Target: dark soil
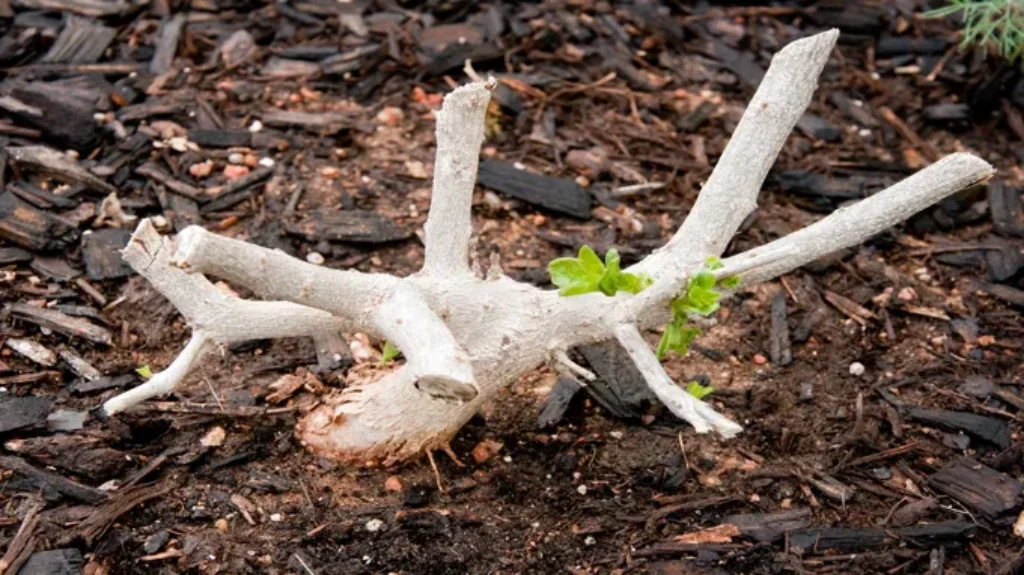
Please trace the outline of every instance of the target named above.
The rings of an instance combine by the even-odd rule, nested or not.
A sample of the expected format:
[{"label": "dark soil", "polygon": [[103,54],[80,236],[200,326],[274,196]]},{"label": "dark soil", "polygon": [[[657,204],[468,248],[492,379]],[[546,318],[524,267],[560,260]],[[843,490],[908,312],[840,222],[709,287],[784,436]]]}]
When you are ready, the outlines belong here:
[{"label": "dark soil", "polygon": [[[1024,564],[1024,545],[1012,529],[1021,507],[1024,346],[1020,197],[1024,184],[1024,81],[1019,68],[957,49],[952,23],[922,19],[919,1],[693,8],[674,2],[551,1],[544,4],[386,1],[249,3],[227,0],[136,3],[0,0],[0,184],[0,297],[5,305],[0,331],[0,546],[24,573],[1011,573]],[[127,215],[164,217],[168,230],[193,223],[336,267],[409,274],[423,261],[419,230],[429,206],[434,111],[444,93],[465,80],[463,62],[499,77],[483,155],[553,179],[531,191],[504,190],[501,164],[492,164],[473,204],[479,258],[496,252],[512,277],[547,287],[546,262],[587,244],[634,262],[666,241],[684,218],[775,51],[790,41],[835,25],[844,31],[806,118],[788,141],[760,197],[760,205],[729,249],[734,253],[778,238],[958,150],[973,151],[1000,170],[994,182],[958,195],[868,242],[730,299],[689,355],[666,362],[676,380],[705,379],[718,390],[707,399],[747,427],[735,441],[699,435],[656,405],[621,405],[597,393],[578,392],[556,425],[538,429],[537,416],[557,377],[544,368],[528,375],[458,434],[452,446],[465,467],[439,455],[437,477],[426,459],[389,469],[342,467],[304,451],[292,434],[296,420],[324,390],[313,384],[272,405],[268,386],[284,376],[309,371],[328,389],[374,370],[378,357],[319,361],[312,340],[243,342],[211,356],[174,396],[107,420],[91,411],[126,385],[137,385],[136,367],[165,367],[187,341],[188,329],[171,306],[116,259],[133,223],[98,216],[98,205],[114,188]],[[42,176],[14,152],[34,144],[74,150],[92,178]],[[80,356],[104,377],[71,366],[65,355],[39,364],[15,351],[21,339]],[[575,183],[587,190],[583,212],[564,201]],[[666,186],[623,195],[615,190],[649,181]]]}]

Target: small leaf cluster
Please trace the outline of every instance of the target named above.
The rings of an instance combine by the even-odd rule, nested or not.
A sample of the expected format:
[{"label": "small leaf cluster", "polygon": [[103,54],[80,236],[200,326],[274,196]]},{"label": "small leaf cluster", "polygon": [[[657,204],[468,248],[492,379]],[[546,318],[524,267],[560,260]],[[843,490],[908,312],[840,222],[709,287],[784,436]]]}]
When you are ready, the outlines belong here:
[{"label": "small leaf cluster", "polygon": [[1011,62],[1024,55],[1024,3],[1020,0],[949,0],[948,5],[925,13],[924,17],[937,18],[962,13],[963,25],[963,35],[961,46],[975,45],[985,47],[991,42],[996,45],[999,55]]},{"label": "small leaf cluster", "polygon": [[559,288],[559,294],[564,297],[579,295],[599,291],[607,296],[613,296],[620,291],[636,294],[652,284],[652,279],[644,274],[635,274],[621,271],[620,257],[616,249],[608,249],[603,262],[590,246],[581,246],[578,258],[559,258],[549,262],[548,269],[552,283]]},{"label": "small leaf cluster", "polygon": [[[619,291],[636,294],[652,284],[653,280],[644,274],[634,274],[621,271],[620,258],[616,250],[609,249],[603,262],[589,246],[582,246],[577,258],[559,258],[550,262],[548,269],[553,284],[559,288],[559,294],[564,297],[579,295],[598,291],[612,297]],[[724,267],[718,257],[708,257],[704,266],[689,282],[685,292],[670,303],[674,318],[667,326],[657,350],[657,357],[662,360],[669,350],[685,355],[690,344],[702,332],[698,327],[686,325],[689,314],[708,316],[719,310],[721,294],[719,288],[732,289],[738,286],[740,279],[734,276],[716,280],[714,272]],[[715,391],[713,387],[690,381],[685,390],[699,400]],[[389,361],[388,348],[391,343],[386,343],[383,363]]]},{"label": "small leaf cluster", "polygon": [[148,380],[153,377],[153,373],[149,365],[143,365],[135,370],[144,380]]},{"label": "small leaf cluster", "polygon": [[709,385],[705,386],[696,381],[689,381],[686,388],[687,393],[699,400],[701,400],[706,396],[714,392],[715,388]]},{"label": "small leaf cluster", "polygon": [[685,292],[671,302],[673,320],[667,325],[657,349],[657,357],[662,360],[670,350],[685,355],[693,340],[702,333],[699,327],[687,324],[689,315],[710,316],[720,308],[721,293],[718,288],[732,289],[738,286],[739,278],[734,276],[716,280],[714,272],[724,267],[718,257],[710,257],[705,261],[705,266],[690,279]]},{"label": "small leaf cluster", "polygon": [[386,341],[382,350],[382,355],[380,363],[381,365],[385,365],[389,363],[395,359],[401,352],[389,341]]}]

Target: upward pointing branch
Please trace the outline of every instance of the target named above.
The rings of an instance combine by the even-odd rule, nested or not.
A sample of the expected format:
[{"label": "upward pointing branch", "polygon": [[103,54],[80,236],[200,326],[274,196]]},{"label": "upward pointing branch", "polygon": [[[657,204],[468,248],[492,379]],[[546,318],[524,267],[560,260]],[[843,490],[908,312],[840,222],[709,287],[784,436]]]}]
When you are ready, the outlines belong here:
[{"label": "upward pointing branch", "polygon": [[635,266],[629,271],[646,273],[657,279],[678,277],[680,272],[699,263],[708,256],[721,254],[743,221],[756,207],[756,201],[762,185],[786,139],[805,110],[817,86],[817,80],[832,51],[839,34],[838,30],[831,30],[789,44],[773,57],[770,67],[684,223],[667,245]]},{"label": "upward pointing branch", "polygon": [[438,114],[436,132],[437,146],[431,204],[425,228],[426,253],[423,273],[439,275],[469,274],[468,258],[469,242],[472,233],[471,214],[472,195],[476,181],[480,151],[484,138],[485,116],[494,82],[490,80],[460,87],[445,97],[442,109]]}]

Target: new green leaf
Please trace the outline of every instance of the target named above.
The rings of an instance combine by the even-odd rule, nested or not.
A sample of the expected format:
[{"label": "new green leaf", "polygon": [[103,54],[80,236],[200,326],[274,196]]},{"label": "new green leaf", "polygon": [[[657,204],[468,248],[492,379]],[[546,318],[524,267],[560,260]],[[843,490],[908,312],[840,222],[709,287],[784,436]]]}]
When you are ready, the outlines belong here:
[{"label": "new green leaf", "polygon": [[389,363],[397,357],[401,352],[389,341],[385,341],[385,343],[382,352],[381,365],[385,365]]},{"label": "new green leaf", "polygon": [[691,381],[687,383],[686,391],[698,400],[702,400],[706,396],[714,392],[715,388],[711,386],[704,386],[696,381]]}]

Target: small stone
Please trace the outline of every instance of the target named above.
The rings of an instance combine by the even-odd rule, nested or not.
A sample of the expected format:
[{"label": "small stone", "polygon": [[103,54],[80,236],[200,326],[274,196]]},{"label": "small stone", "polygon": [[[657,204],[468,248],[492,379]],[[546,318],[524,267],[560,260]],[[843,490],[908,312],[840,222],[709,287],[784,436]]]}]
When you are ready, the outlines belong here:
[{"label": "small stone", "polygon": [[323,255],[316,251],[312,251],[306,254],[306,262],[316,265],[324,265],[325,259]]},{"label": "small stone", "polygon": [[384,522],[379,519],[371,519],[365,524],[365,528],[368,532],[375,533],[380,531],[384,526]]},{"label": "small stone", "polygon": [[484,192],[483,197],[484,203],[488,205],[492,210],[499,210],[502,206],[502,202],[499,196],[491,191],[489,190]]},{"label": "small stone", "polygon": [[403,488],[403,484],[398,476],[389,476],[385,482],[385,490],[391,492],[401,492]]},{"label": "small stone", "polygon": [[273,168],[275,165],[275,160],[269,157],[263,157],[258,162],[260,166],[268,168]]},{"label": "small stone", "polygon": [[413,178],[420,179],[428,179],[429,176],[423,162],[410,160],[405,162],[406,174]]},{"label": "small stone", "polygon": [[753,356],[753,362],[757,365],[764,365],[768,363],[768,359],[762,354],[758,353]]},{"label": "small stone", "polygon": [[800,390],[798,398],[798,402],[803,403],[811,401],[813,398],[813,384],[809,382],[806,382],[801,384]]},{"label": "small stone", "polygon": [[214,525],[215,529],[222,532],[227,532],[229,525],[226,519],[220,518],[216,520]]},{"label": "small stone", "polygon": [[236,165],[241,165],[245,163],[245,155],[239,152],[234,152],[228,155],[228,163]]},{"label": "small stone", "polygon": [[252,133],[257,133],[263,130],[263,123],[259,120],[254,120],[248,129]]},{"label": "small stone", "polygon": [[972,375],[967,377],[961,385],[956,389],[960,392],[966,395],[980,399],[986,399],[996,391],[996,385],[989,379],[980,375]]},{"label": "small stone", "polygon": [[211,159],[193,164],[189,167],[189,172],[193,177],[200,178],[208,177],[212,173],[214,166],[214,162]]},{"label": "small stone", "polygon": [[586,495],[588,490],[587,486],[584,484],[582,484],[577,487],[577,492],[581,495]]},{"label": "small stone", "polygon": [[897,295],[897,299],[904,302],[909,302],[915,300],[917,297],[916,291],[911,287],[904,287],[899,291]]},{"label": "small stone", "polygon": [[223,174],[230,180],[235,180],[244,176],[249,173],[249,168],[245,166],[235,165],[229,165],[224,168]]},{"label": "small stone", "polygon": [[327,179],[337,179],[340,175],[340,171],[337,167],[329,166],[320,169],[320,175]]},{"label": "small stone", "polygon": [[621,431],[615,430],[617,431],[611,431],[609,434],[612,438],[617,439],[621,439],[624,437],[624,433]]},{"label": "small stone", "polygon": [[402,110],[396,107],[389,106],[382,109],[377,115],[375,119],[377,123],[388,126],[396,126],[404,120],[404,114]]},{"label": "small stone", "polygon": [[864,365],[859,362],[852,362],[849,367],[849,373],[854,376],[857,377],[863,376],[866,370]]},{"label": "small stone", "polygon": [[161,529],[148,538],[143,545],[143,551],[147,554],[154,554],[160,550],[168,542],[170,535],[168,531]]},{"label": "small stone", "polygon": [[200,439],[200,444],[204,447],[218,447],[222,445],[226,437],[226,432],[222,426],[215,426]]},{"label": "small stone", "polygon": [[171,137],[167,142],[168,146],[175,151],[181,153],[188,151],[189,147],[187,138],[178,136],[180,137]]},{"label": "small stone", "polygon": [[584,541],[585,546],[592,546],[596,544],[596,539],[592,536],[587,536]]},{"label": "small stone", "polygon": [[283,521],[283,515],[280,513],[274,513],[270,515],[270,520],[273,522],[279,522]]},{"label": "small stone", "polygon": [[891,479],[893,475],[891,468],[887,467],[878,467],[872,468],[869,472],[871,476],[878,480],[885,481]]}]

